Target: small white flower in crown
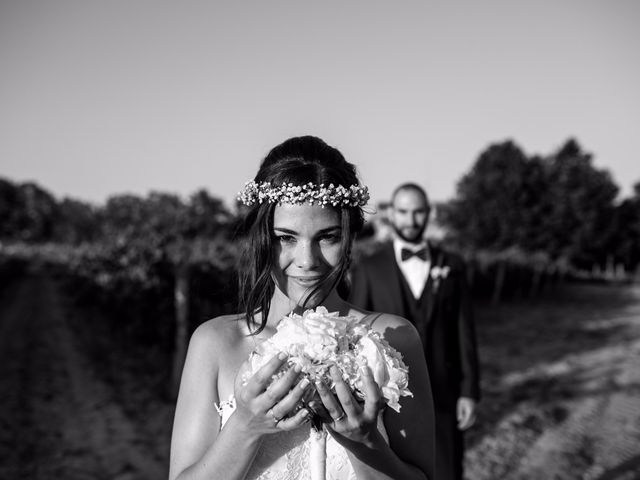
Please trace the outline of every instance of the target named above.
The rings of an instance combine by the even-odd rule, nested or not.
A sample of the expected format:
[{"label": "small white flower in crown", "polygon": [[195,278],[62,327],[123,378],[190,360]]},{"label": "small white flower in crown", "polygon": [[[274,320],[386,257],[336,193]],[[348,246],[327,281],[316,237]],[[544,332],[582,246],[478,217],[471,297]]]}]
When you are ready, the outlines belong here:
[{"label": "small white flower in crown", "polygon": [[312,205],[316,204],[322,207],[329,205],[336,207],[354,207],[366,205],[370,197],[366,186],[352,185],[348,188],[341,185],[336,186],[332,183],[327,186],[323,184],[317,185],[311,182],[303,185],[295,185],[291,183],[286,183],[279,185],[273,185],[269,182],[262,182],[248,181],[238,194],[237,199],[245,205],[250,206],[254,204],[270,203],[299,205],[307,203]]}]

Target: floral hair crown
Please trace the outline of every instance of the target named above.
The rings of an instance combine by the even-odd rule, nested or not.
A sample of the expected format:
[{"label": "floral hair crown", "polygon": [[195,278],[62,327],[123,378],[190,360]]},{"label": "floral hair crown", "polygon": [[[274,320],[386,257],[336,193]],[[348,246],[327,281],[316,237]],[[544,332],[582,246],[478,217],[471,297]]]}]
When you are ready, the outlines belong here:
[{"label": "floral hair crown", "polygon": [[240,202],[248,206],[258,203],[266,202],[270,203],[300,205],[306,203],[312,205],[316,204],[322,207],[329,205],[335,207],[360,207],[366,205],[370,197],[366,186],[352,185],[348,188],[341,185],[336,186],[332,183],[327,186],[323,184],[317,185],[311,182],[301,185],[295,185],[291,183],[286,183],[279,185],[273,185],[269,182],[262,182],[248,181],[237,197]]}]

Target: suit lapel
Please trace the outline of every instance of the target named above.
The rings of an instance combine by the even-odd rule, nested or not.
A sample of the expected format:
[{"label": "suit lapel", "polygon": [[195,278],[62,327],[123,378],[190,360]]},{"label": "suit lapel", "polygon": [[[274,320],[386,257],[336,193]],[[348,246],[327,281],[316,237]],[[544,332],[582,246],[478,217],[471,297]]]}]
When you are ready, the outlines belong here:
[{"label": "suit lapel", "polygon": [[394,249],[392,244],[388,244],[385,253],[388,277],[389,279],[388,286],[389,290],[388,295],[392,300],[395,311],[399,313],[403,312],[403,296],[401,282],[406,282],[402,273],[396,261]]},{"label": "suit lapel", "polygon": [[436,292],[434,290],[433,279],[431,273],[431,269],[435,266],[441,266],[443,259],[443,254],[429,243],[428,248],[429,246],[430,253],[431,265],[425,288],[423,292],[422,299],[426,304],[426,321],[427,325],[431,321],[436,301]]}]

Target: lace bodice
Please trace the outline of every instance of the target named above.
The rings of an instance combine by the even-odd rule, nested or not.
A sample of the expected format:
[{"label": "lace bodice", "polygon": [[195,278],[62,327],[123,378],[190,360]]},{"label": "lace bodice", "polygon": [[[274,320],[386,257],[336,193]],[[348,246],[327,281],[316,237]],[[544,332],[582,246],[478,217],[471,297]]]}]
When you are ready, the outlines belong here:
[{"label": "lace bodice", "polygon": [[[294,431],[283,432],[274,434],[264,440],[247,475],[247,480],[306,480],[310,479],[309,456],[311,427],[307,424]],[[326,448],[327,455],[326,466],[326,480],[357,480],[349,460],[345,449],[334,440],[331,435],[327,435]],[[221,429],[236,408],[235,400],[232,396],[228,401],[224,401],[216,407],[221,417]]]}]

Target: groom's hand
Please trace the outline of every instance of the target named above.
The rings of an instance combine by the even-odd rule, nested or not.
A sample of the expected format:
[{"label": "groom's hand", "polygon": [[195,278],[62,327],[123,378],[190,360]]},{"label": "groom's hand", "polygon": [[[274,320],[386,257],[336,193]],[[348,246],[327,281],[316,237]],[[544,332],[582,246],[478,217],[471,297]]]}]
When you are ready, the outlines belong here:
[{"label": "groom's hand", "polygon": [[467,429],[472,426],[475,422],[476,416],[476,403],[473,399],[466,397],[459,397],[457,404],[457,412],[458,428],[463,431]]}]

